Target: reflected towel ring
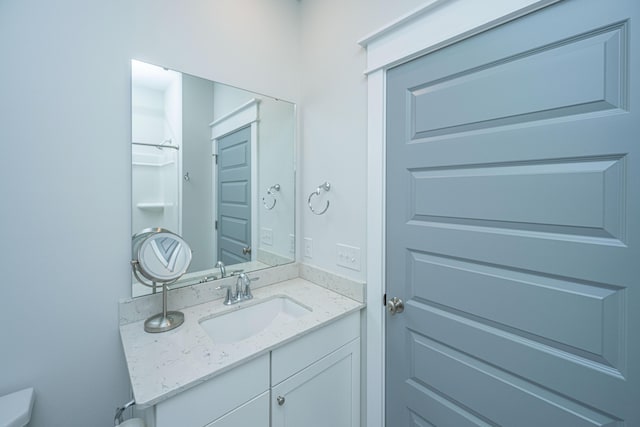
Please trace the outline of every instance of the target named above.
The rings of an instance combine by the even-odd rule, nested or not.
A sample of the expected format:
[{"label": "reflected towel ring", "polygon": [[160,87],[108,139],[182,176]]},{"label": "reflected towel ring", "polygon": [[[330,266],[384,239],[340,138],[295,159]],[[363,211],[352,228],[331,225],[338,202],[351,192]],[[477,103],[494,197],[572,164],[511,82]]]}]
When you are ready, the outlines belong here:
[{"label": "reflected towel ring", "polygon": [[265,200],[265,197],[261,198],[264,206],[267,210],[272,210],[275,206],[277,201],[275,197],[275,192],[279,192],[280,190],[280,185],[278,184],[274,184],[276,185],[273,185],[267,189],[267,195],[271,196],[273,199],[273,203],[269,206]]},{"label": "reflected towel ring", "polygon": [[327,200],[325,208],[322,211],[318,212],[314,209],[311,203],[311,199],[312,199],[314,195],[318,197],[321,193],[321,189],[328,192],[329,191],[331,187],[329,182],[326,182],[318,186],[316,190],[311,193],[308,198],[308,205],[312,213],[316,215],[321,215],[325,213],[328,209],[330,204],[329,200]]}]

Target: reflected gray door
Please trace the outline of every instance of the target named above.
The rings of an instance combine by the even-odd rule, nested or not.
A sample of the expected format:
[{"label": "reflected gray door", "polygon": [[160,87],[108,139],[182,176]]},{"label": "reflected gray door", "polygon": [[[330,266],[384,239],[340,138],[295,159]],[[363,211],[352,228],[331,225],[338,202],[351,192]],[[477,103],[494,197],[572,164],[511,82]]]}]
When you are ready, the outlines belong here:
[{"label": "reflected gray door", "polygon": [[227,265],[245,262],[251,259],[250,247],[251,241],[251,130],[249,126],[218,139],[218,176],[217,193],[218,207],[217,211],[218,259],[223,261]]},{"label": "reflected gray door", "polygon": [[640,110],[640,1],[567,0],[390,70],[387,75],[387,259],[386,274],[387,298],[398,297],[404,301],[404,312],[386,317],[386,426],[515,426],[519,427],[640,426]]}]

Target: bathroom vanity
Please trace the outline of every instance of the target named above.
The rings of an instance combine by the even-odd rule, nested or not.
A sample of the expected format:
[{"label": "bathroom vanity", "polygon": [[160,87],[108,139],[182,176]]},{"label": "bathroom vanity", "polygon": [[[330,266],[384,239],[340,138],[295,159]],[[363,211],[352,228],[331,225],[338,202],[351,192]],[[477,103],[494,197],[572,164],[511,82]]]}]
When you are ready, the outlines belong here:
[{"label": "bathroom vanity", "polygon": [[[186,320],[180,328],[161,334],[144,333],[141,321],[121,325],[120,330],[137,407],[149,427],[306,426],[360,426],[360,312],[364,304],[300,278],[254,289],[254,299],[227,307],[218,299],[182,309]],[[281,311],[272,320],[260,318],[268,305],[277,305]],[[224,328],[232,328],[228,333],[218,333]]]},{"label": "bathroom vanity", "polygon": [[155,410],[155,427],[249,426],[264,427],[329,425],[334,426],[359,426],[359,353],[360,349],[359,332],[359,314],[355,313],[319,330],[275,349],[223,374],[156,405]]}]

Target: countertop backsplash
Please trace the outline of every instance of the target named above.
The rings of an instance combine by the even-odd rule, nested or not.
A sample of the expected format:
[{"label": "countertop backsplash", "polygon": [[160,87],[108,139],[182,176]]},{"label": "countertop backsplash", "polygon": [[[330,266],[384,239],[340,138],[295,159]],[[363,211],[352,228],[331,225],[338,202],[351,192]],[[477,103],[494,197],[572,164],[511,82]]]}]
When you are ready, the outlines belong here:
[{"label": "countertop backsplash", "polygon": [[365,289],[366,289],[365,283],[355,281],[309,265],[303,264],[299,264],[299,277],[318,285],[326,288],[347,297],[362,303],[366,301]]},{"label": "countertop backsplash", "polygon": [[[361,303],[365,303],[365,284],[335,274],[312,266],[296,263],[291,263],[254,272],[248,273],[249,277],[259,279],[251,283],[252,290],[299,277],[352,299]],[[233,276],[222,279],[195,285],[173,289],[169,287],[168,298],[168,310],[180,310],[224,297],[225,289],[216,289],[223,285],[235,285],[237,277]],[[119,317],[121,325],[139,321],[158,313],[162,306],[162,288],[158,286],[158,292],[154,295],[149,295],[121,300],[119,306]]]}]

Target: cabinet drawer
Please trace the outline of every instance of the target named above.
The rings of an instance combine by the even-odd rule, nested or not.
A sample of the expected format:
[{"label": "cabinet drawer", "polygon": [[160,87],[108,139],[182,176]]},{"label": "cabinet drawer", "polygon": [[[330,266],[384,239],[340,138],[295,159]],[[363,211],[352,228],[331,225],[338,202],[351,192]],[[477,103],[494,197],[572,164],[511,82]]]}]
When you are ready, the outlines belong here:
[{"label": "cabinet drawer", "polygon": [[332,352],[358,337],[360,333],[360,312],[355,312],[324,327],[300,338],[282,347],[272,351],[271,371],[272,375],[271,385],[277,384],[310,365],[327,354]]},{"label": "cabinet drawer", "polygon": [[156,405],[156,427],[202,427],[213,421],[269,389],[269,355],[266,354],[192,388]]},{"label": "cabinet drawer", "polygon": [[206,426],[207,427],[269,427],[270,423],[269,410],[269,400],[270,392],[267,391],[250,401]]}]

